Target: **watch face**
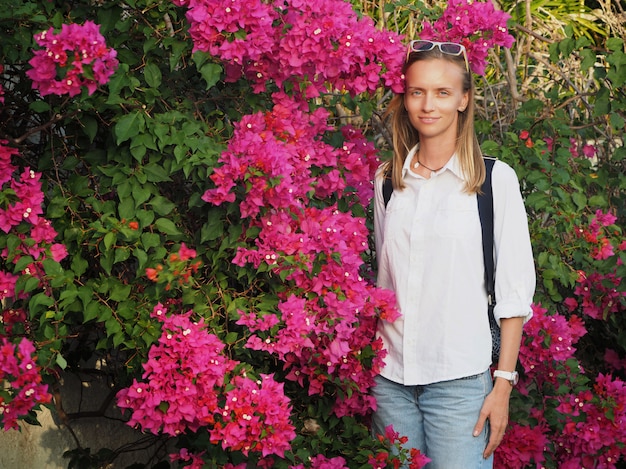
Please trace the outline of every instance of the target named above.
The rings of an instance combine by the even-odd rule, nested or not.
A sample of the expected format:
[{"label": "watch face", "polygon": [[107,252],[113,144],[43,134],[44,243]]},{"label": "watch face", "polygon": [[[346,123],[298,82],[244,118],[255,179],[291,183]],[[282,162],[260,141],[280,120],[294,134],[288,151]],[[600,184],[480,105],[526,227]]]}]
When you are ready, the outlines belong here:
[{"label": "watch face", "polygon": [[512,371],[512,378],[511,383],[512,381],[513,386],[517,385],[517,384],[519,380],[519,376],[518,372],[514,371],[513,373]]}]

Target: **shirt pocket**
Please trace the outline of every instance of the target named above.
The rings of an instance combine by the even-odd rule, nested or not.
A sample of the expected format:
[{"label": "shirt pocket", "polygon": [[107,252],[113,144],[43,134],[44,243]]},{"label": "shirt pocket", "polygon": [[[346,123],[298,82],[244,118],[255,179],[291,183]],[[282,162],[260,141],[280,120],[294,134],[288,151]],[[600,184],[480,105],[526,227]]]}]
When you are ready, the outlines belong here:
[{"label": "shirt pocket", "polygon": [[415,200],[409,190],[406,189],[402,191],[394,191],[391,196],[387,204],[386,209],[387,214],[399,211],[406,211],[410,209],[410,207],[415,205]]},{"label": "shirt pocket", "polygon": [[400,239],[405,240],[409,239],[412,225],[411,222],[415,208],[415,199],[407,193],[398,191],[398,194],[393,194],[386,208],[385,221],[385,240],[396,240]]},{"label": "shirt pocket", "polygon": [[477,200],[475,195],[461,194],[453,194],[441,200],[435,213],[434,224],[434,228],[437,235],[441,236],[458,238],[468,236],[469,233],[474,231],[478,217],[478,213]]}]

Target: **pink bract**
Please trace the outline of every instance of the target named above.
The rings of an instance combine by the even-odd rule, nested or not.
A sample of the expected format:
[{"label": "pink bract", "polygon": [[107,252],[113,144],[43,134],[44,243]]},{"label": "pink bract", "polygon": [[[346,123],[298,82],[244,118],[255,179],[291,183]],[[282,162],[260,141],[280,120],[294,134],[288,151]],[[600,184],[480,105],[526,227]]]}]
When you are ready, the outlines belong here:
[{"label": "pink bract", "polygon": [[[63,24],[60,32],[56,33],[53,28],[35,35],[35,41],[44,49],[36,50],[29,63],[33,67],[26,73],[33,81],[33,88],[37,89],[42,96],[51,94],[75,96],[79,94],[83,87],[87,88],[88,94],[93,94],[98,86],[106,84],[118,65],[115,50],[107,47],[104,38],[100,32],[100,26],[90,21],[86,21],[83,25],[75,24]],[[63,76],[59,77],[58,68],[63,70]]]}]

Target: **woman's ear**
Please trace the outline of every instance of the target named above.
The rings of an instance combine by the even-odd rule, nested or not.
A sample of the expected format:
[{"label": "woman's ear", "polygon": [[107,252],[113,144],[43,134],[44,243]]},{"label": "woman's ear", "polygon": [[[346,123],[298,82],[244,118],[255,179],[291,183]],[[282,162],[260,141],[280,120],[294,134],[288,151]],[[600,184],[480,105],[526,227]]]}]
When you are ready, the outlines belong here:
[{"label": "woman's ear", "polygon": [[467,107],[469,99],[469,93],[465,92],[461,104],[458,108],[459,113],[460,112],[464,112]]}]

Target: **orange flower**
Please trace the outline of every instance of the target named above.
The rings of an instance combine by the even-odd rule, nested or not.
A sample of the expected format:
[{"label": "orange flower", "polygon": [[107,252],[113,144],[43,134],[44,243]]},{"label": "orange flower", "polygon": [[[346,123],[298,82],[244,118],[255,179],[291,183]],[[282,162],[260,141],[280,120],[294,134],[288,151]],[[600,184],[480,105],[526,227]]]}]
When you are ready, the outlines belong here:
[{"label": "orange flower", "polygon": [[155,282],[158,280],[158,270],[153,268],[146,268],[146,274],[149,280],[151,280]]},{"label": "orange flower", "polygon": [[139,225],[137,221],[130,221],[128,225],[130,229],[135,230],[137,230],[139,227]]}]

